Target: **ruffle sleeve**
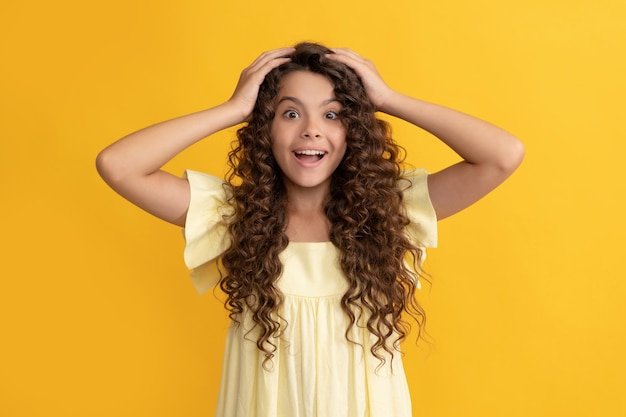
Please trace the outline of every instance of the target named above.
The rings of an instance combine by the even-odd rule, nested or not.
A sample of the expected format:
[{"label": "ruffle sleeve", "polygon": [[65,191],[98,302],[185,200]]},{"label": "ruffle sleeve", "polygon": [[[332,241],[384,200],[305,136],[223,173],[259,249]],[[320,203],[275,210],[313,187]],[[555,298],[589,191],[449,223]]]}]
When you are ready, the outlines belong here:
[{"label": "ruffle sleeve", "polygon": [[406,212],[410,220],[410,224],[405,229],[408,236],[416,245],[426,248],[435,248],[437,245],[437,221],[436,214],[430,199],[428,188],[427,180],[429,173],[424,169],[417,169],[403,173],[408,184],[403,184],[403,196]]},{"label": "ruffle sleeve", "polygon": [[188,180],[190,188],[190,202],[183,232],[185,240],[184,257],[185,264],[191,271],[190,277],[197,291],[201,294],[214,287],[220,279],[218,268],[219,257],[230,245],[230,241],[225,216],[229,216],[232,212],[232,208],[227,204],[227,198],[224,181],[213,176],[195,171],[186,170],[183,177]]}]

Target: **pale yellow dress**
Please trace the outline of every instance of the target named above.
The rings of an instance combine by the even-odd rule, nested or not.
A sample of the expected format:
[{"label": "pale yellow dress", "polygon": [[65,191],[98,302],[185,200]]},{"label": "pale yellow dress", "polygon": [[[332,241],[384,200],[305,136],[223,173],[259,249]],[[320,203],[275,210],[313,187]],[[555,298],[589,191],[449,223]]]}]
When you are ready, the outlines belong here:
[{"label": "pale yellow dress", "polygon": [[[338,264],[338,250],[331,242],[291,242],[281,255],[284,271],[276,284],[285,297],[280,313],[288,324],[283,334],[276,340],[277,350],[269,369],[263,369],[264,354],[257,349],[254,331],[246,336],[248,322],[243,327],[231,325],[226,342],[219,398],[216,417],[408,417],[412,415],[410,397],[400,355],[394,355],[392,368],[390,359],[382,368],[377,369],[380,362],[370,353],[371,341],[367,329],[352,327],[351,338],[362,345],[347,342],[345,332],[349,322],[339,304],[347,283]],[[225,201],[224,181],[212,176],[192,171],[186,171],[192,194],[184,232],[186,243],[184,254],[186,265],[192,270],[191,278],[198,291],[202,293],[214,287],[220,281],[215,262],[229,245],[227,230],[222,216],[231,212]],[[428,194],[425,170],[407,172],[410,182],[403,196],[411,223],[406,232],[424,248],[437,246],[436,218]]]}]

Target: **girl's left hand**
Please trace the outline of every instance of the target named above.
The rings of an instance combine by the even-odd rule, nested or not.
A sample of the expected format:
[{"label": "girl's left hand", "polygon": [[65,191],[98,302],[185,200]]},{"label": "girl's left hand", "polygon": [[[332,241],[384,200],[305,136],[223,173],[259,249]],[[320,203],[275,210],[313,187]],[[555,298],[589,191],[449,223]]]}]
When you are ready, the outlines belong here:
[{"label": "girl's left hand", "polygon": [[361,56],[352,50],[344,48],[332,48],[333,54],[328,54],[327,57],[343,63],[353,69],[361,79],[364,85],[369,97],[378,110],[384,111],[385,105],[394,91],[386,84],[378,72],[373,62]]}]

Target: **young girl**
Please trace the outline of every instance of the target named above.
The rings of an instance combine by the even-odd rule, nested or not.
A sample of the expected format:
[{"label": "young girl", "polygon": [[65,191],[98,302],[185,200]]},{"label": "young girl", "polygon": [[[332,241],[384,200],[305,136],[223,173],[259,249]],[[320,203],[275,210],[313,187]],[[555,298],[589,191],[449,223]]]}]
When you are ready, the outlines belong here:
[{"label": "young girl", "polygon": [[[522,161],[523,147],[517,139],[501,129],[467,115],[403,95],[387,86],[372,63],[347,49],[329,49],[312,43],[265,52],[243,71],[232,98],[219,106],[140,130],[109,146],[98,155],[97,167],[104,180],[121,195],[148,212],[185,229],[185,260],[201,293],[219,284],[225,294],[233,324],[228,333],[217,416],[264,417],[411,416],[411,401],[397,346],[408,333],[409,318],[423,328],[425,314],[414,298],[425,248],[436,246],[436,221],[451,215],[477,201],[508,177]],[[392,141],[387,124],[374,116],[380,110],[429,131],[462,157],[462,161],[430,176],[423,170],[402,172],[399,147]],[[237,144],[229,156],[231,171],[226,181],[188,170],[182,179],[159,169],[182,150],[213,133],[241,123]]]}]

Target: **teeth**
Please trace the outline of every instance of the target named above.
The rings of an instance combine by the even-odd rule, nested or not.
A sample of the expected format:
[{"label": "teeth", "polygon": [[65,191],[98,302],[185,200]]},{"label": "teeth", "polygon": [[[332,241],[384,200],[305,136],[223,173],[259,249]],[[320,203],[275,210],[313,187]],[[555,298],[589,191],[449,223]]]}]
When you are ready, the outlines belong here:
[{"label": "teeth", "polygon": [[316,150],[305,150],[301,151],[296,151],[295,153],[299,155],[316,155],[321,156],[319,155],[324,155],[325,152]]}]

